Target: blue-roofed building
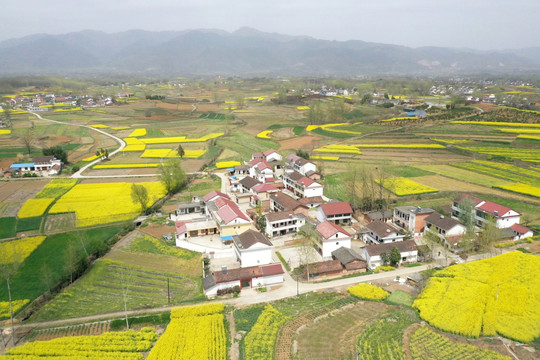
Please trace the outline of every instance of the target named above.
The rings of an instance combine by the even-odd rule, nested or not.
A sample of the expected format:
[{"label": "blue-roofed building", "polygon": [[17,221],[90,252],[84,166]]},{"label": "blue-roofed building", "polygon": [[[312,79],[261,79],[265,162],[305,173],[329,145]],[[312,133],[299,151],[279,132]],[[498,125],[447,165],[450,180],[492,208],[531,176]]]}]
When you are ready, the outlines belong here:
[{"label": "blue-roofed building", "polygon": [[16,169],[20,171],[34,171],[35,169],[35,165],[32,161],[31,163],[15,163],[10,166],[10,168]]}]

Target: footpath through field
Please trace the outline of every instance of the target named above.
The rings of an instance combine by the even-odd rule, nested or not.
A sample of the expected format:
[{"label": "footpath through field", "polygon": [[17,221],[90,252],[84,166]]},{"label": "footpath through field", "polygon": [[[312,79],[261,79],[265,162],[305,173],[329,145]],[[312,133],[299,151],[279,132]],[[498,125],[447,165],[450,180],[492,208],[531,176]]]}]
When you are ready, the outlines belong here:
[{"label": "footpath through field", "polygon": [[[120,147],[109,154],[110,157],[121,151],[126,147],[125,141],[120,138],[108,133],[104,131],[90,126],[73,124],[44,118],[41,115],[34,112],[29,112],[41,120],[63,125],[75,126],[82,127],[98,132],[104,135],[112,138],[120,144]],[[97,159],[92,161],[88,164],[84,165],[80,170],[75,173],[71,175],[71,178],[83,178],[82,173],[88,168],[101,161],[101,159]],[[99,178],[104,177],[109,177],[107,176],[94,176]]]}]

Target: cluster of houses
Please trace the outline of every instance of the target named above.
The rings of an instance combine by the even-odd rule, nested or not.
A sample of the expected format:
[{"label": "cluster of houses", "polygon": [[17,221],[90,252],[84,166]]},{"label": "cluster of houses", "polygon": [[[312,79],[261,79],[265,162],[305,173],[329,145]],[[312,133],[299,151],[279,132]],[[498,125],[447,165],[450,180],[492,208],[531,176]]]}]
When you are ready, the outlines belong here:
[{"label": "cluster of houses", "polygon": [[62,161],[57,159],[53,156],[40,156],[32,158],[32,162],[20,163],[15,163],[11,164],[9,168],[3,172],[4,177],[16,177],[23,176],[26,174],[31,174],[37,176],[49,176],[58,175],[61,171],[63,165]]},{"label": "cluster of houses", "polygon": [[89,95],[70,95],[52,94],[40,93],[33,95],[18,95],[7,100],[10,104],[12,108],[22,108],[31,111],[50,111],[54,106],[65,107],[74,107],[78,106],[87,107],[101,107],[114,105],[116,98],[126,98],[131,96],[131,94],[126,92],[118,93],[116,97],[102,95],[97,97]]},{"label": "cluster of houses", "polygon": [[[427,231],[434,231],[450,249],[456,249],[460,238],[465,232],[465,227],[457,219],[460,209],[459,202],[466,198],[473,199],[478,226],[482,226],[489,214],[496,219],[497,226],[513,232],[511,237],[516,239],[533,235],[530,230],[519,224],[520,214],[509,208],[465,194],[455,199],[452,205],[455,217],[443,215],[432,209],[412,206],[400,206],[390,210],[371,212],[357,220],[349,203],[344,201],[328,199],[323,194],[323,185],[315,163],[293,154],[284,159],[277,151],[271,149],[265,152],[252,154],[252,158],[248,163],[227,169],[231,194],[213,191],[201,198],[195,196],[191,202],[179,204],[177,210],[170,214],[170,219],[176,222],[176,246],[183,246],[201,236],[219,237],[221,241],[232,249],[229,253],[236,265],[209,273],[203,280],[204,293],[211,297],[224,290],[237,286],[241,288],[280,285],[284,280],[284,272],[280,263],[274,263],[272,256],[274,242],[289,236],[289,240],[301,230],[310,233],[320,261],[309,264],[309,277],[340,275],[353,272],[361,272],[381,266],[386,261],[384,254],[390,254],[395,247],[400,251],[400,262],[413,263],[418,261],[418,248],[415,240],[422,238]],[[266,224],[260,231],[255,228],[256,218],[263,216]],[[358,246],[353,246],[354,240],[362,240]]]}]

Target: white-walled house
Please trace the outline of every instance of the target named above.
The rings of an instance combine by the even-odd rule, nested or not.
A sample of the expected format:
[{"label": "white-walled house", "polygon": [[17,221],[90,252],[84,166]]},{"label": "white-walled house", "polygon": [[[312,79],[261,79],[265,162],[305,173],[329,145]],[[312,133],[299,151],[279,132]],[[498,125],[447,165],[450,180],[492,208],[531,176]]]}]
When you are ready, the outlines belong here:
[{"label": "white-walled house", "polygon": [[233,236],[233,247],[236,257],[240,262],[242,267],[249,267],[269,264],[273,262],[271,253],[273,245],[264,235],[257,231],[252,230],[248,230],[240,234]]},{"label": "white-walled house", "polygon": [[424,229],[424,234],[428,233],[430,230],[435,232],[439,237],[442,240],[447,243],[448,246],[453,247],[457,246],[460,238],[466,231],[466,227],[458,221],[448,216],[445,216],[437,212],[434,212],[428,216],[425,220],[426,225]]},{"label": "white-walled house", "polygon": [[414,240],[407,240],[394,243],[390,243],[367,245],[362,249],[363,255],[367,262],[369,269],[372,270],[384,264],[380,254],[385,253],[389,255],[394,247],[397,247],[400,252],[401,256],[400,264],[404,262],[407,263],[414,263],[418,261],[418,253],[417,246]]},{"label": "white-walled house", "polygon": [[274,264],[233,269],[224,269],[214,272],[210,275],[206,276],[202,281],[203,289],[206,296],[213,297],[217,295],[218,291],[231,288],[238,286],[241,288],[256,288],[260,287],[281,285],[284,281],[284,271],[280,263]]},{"label": "white-walled house", "polygon": [[276,150],[272,149],[268,149],[262,153],[264,157],[265,160],[270,163],[270,162],[277,161],[282,161],[282,157]]},{"label": "white-walled house", "polygon": [[306,217],[302,214],[296,214],[290,211],[283,211],[279,212],[272,212],[265,215],[266,221],[266,225],[265,232],[268,237],[272,238],[277,236],[281,236],[289,234],[296,234],[301,227],[306,223]]},{"label": "white-walled house", "polygon": [[352,219],[353,214],[353,210],[348,202],[335,202],[331,203],[321,204],[317,209],[317,214],[316,216],[319,222],[330,221],[339,224],[341,223],[350,224]]},{"label": "white-walled house", "polygon": [[425,208],[414,206],[398,206],[393,209],[393,223],[409,231],[416,236],[422,236],[425,226],[425,219],[436,210],[429,208]]},{"label": "white-walled house", "polygon": [[290,167],[296,171],[297,171],[304,175],[309,172],[316,172],[317,168],[315,164],[305,159],[294,154],[290,154],[287,158],[287,163]]},{"label": "white-walled house", "polygon": [[512,232],[512,238],[514,241],[519,240],[533,236],[533,231],[527,227],[524,226],[519,224],[515,224],[509,227],[509,228]]},{"label": "white-walled house", "polygon": [[404,240],[405,235],[402,231],[391,225],[387,223],[382,221],[377,220],[369,223],[366,226],[367,231],[364,232],[364,242],[367,243],[379,244],[386,243],[393,243],[400,242]]},{"label": "white-walled house", "polygon": [[474,208],[475,214],[476,226],[483,227],[491,218],[495,219],[497,228],[508,228],[515,224],[519,224],[521,215],[519,212],[507,207],[490,201],[486,201],[482,199],[469,194],[462,194],[454,199],[452,205],[453,216],[459,217],[463,210],[463,203],[468,200]]},{"label": "white-walled house", "polygon": [[288,190],[292,192],[297,196],[302,198],[307,197],[312,197],[323,196],[323,185],[315,181],[296,171],[287,169],[282,176],[283,182],[284,187]]},{"label": "white-walled house", "polygon": [[319,251],[323,258],[332,258],[332,252],[340,248],[340,247],[351,248],[351,235],[340,226],[332,222],[324,221],[316,226],[316,230],[319,236]]}]

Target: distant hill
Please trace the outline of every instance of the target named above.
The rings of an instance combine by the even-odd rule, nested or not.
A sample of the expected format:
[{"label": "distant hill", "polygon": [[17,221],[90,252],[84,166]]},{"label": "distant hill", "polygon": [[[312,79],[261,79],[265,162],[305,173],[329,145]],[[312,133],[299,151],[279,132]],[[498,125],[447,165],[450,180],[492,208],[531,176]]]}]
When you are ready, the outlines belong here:
[{"label": "distant hill", "polygon": [[359,41],[336,41],[320,40],[304,36],[292,36],[263,32],[248,28],[243,28],[231,33],[220,30],[203,30],[156,32],[136,30],[110,34],[97,31],[84,31],[60,35],[39,34],[0,42],[0,75],[14,75],[37,74],[41,75],[88,74],[205,75],[296,75],[300,76],[319,75],[351,76],[360,75],[450,75],[459,74],[540,72],[540,48],[533,48],[492,52],[435,47],[416,48]]}]

